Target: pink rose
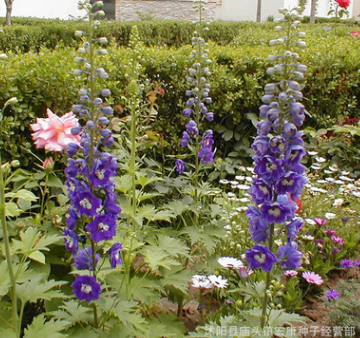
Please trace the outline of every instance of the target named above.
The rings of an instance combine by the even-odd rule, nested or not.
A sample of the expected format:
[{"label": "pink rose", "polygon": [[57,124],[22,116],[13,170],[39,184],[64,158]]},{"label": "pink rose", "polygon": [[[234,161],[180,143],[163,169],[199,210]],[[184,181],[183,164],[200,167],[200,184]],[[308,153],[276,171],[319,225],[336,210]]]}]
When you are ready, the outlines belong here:
[{"label": "pink rose", "polygon": [[30,124],[30,126],[34,132],[31,134],[37,149],[38,148],[43,148],[47,150],[54,151],[63,151],[69,143],[74,143],[78,144],[80,140],[80,136],[71,134],[71,129],[79,125],[78,120],[75,116],[73,112],[68,112],[60,118],[49,109],[47,109],[47,114],[48,118],[37,118],[37,123],[33,124]]}]

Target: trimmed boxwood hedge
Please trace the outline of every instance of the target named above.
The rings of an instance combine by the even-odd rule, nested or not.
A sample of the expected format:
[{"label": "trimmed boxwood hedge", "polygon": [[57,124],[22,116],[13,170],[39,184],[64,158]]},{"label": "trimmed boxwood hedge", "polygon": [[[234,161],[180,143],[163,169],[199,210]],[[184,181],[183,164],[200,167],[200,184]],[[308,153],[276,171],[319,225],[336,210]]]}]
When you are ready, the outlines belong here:
[{"label": "trimmed boxwood hedge", "polygon": [[[242,23],[238,25],[215,23],[212,30],[220,35],[218,41],[210,41],[210,55],[213,61],[211,81],[213,102],[210,107],[216,115],[215,126],[219,156],[225,156],[234,150],[239,151],[244,158],[250,156],[250,144],[255,132],[251,119],[258,113],[264,85],[270,81],[265,71],[270,65],[267,59],[268,55],[276,53],[276,49],[268,46],[268,40],[278,36],[272,29],[274,24],[270,23],[266,24]],[[30,48],[28,53],[8,52],[8,60],[0,61],[0,104],[10,97],[17,96],[20,102],[18,107],[9,108],[4,113],[4,126],[0,141],[9,158],[20,156],[23,161],[27,160],[22,147],[31,148],[29,124],[35,121],[35,117],[45,116],[46,106],[61,114],[69,110],[74,102],[77,102],[77,93],[81,85],[80,79],[73,76],[73,71],[77,66],[74,61],[79,41],[72,39],[73,46],[64,46],[64,41],[53,50],[46,47],[46,43],[39,44],[39,48]],[[360,45],[360,39],[355,39],[350,35],[351,29],[343,25],[329,31],[323,29],[321,25],[303,25],[308,34],[307,41],[309,47],[300,52],[302,62],[309,67],[304,84],[304,103],[309,113],[306,125],[318,128],[331,126],[338,116],[359,117],[360,58],[358,52]],[[159,40],[154,46],[143,46],[143,69],[142,82],[156,84],[165,90],[165,95],[157,100],[159,108],[158,119],[153,128],[160,134],[164,135],[169,153],[178,153],[178,143],[184,124],[181,114],[186,99],[184,95],[187,88],[186,77],[186,70],[189,65],[190,45],[183,44],[180,48],[164,46]],[[114,42],[108,47],[109,55],[104,59],[110,78],[106,84],[113,92],[113,105],[121,105],[126,85],[125,66],[131,57],[131,50]],[[138,27],[148,28],[153,42],[165,31],[159,32],[166,26],[150,22]],[[217,42],[224,42],[226,27],[231,27],[233,33],[227,33],[230,42],[223,46]],[[189,28],[186,39],[191,39],[192,24],[183,23]],[[12,34],[21,27],[15,25],[11,28]],[[66,25],[61,23],[68,31],[73,31]]]}]

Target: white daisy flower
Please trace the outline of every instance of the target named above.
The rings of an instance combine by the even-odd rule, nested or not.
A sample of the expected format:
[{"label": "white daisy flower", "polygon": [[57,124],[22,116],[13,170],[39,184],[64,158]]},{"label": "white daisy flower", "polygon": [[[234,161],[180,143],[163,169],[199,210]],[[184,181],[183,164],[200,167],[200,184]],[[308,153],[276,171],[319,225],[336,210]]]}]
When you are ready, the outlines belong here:
[{"label": "white daisy flower", "polygon": [[234,177],[236,178],[235,179],[239,181],[245,180],[245,176],[242,176],[238,175]]},{"label": "white daisy flower", "polygon": [[335,218],[336,216],[336,214],[332,213],[328,212],[330,213],[325,213],[324,216],[326,219],[330,220]]},{"label": "white daisy flower", "polygon": [[333,172],[329,170],[324,170],[323,172],[326,174],[333,174]]},{"label": "white daisy flower", "polygon": [[246,206],[242,206],[244,207],[238,207],[235,209],[239,212],[242,212],[248,210],[248,207]]},{"label": "white daisy flower", "polygon": [[194,288],[205,289],[210,289],[214,288],[214,286],[207,276],[201,275],[194,275],[191,280],[191,284]]},{"label": "white daisy flower", "polygon": [[246,167],[246,170],[253,173],[254,172],[254,168],[252,167]]},{"label": "white daisy flower", "polygon": [[341,174],[344,175],[349,175],[350,173],[350,171],[341,171]]},{"label": "white daisy flower", "polygon": [[311,168],[315,170],[320,170],[321,168],[321,166],[317,164],[313,164],[312,166],[311,164]]},{"label": "white daisy flower", "polygon": [[344,181],[340,180],[335,180],[334,183],[339,185],[343,185],[344,183]]},{"label": "white daisy flower", "polygon": [[327,177],[324,179],[328,182],[334,182],[335,180],[335,179],[331,177]]},{"label": "white daisy flower", "polygon": [[340,198],[336,199],[335,199],[333,203],[334,208],[335,207],[338,207],[342,205],[344,202],[344,200]]},{"label": "white daisy flower", "polygon": [[229,197],[236,197],[236,195],[234,193],[230,192],[228,192],[227,195]]},{"label": "white daisy flower", "polygon": [[335,164],[329,167],[329,169],[333,172],[337,172],[339,169],[338,165]]},{"label": "white daisy flower", "polygon": [[328,191],[324,189],[316,187],[312,187],[309,189],[315,192],[327,193]]},{"label": "white daisy flower", "polygon": [[310,235],[303,235],[300,237],[304,240],[306,240],[310,241],[314,240],[314,237]]},{"label": "white daisy flower", "polygon": [[345,181],[352,182],[355,180],[346,176],[339,176],[339,179]]},{"label": "white daisy flower", "polygon": [[215,275],[211,275],[208,277],[210,281],[215,287],[222,288],[226,288],[228,286],[228,282],[226,278],[225,280],[220,274],[219,276]]},{"label": "white daisy flower", "polygon": [[329,182],[325,180],[324,180],[317,180],[316,182],[320,184],[325,184]]},{"label": "white daisy flower", "polygon": [[251,187],[247,185],[239,184],[241,185],[237,185],[237,188],[241,190],[247,190]]},{"label": "white daisy flower", "polygon": [[239,201],[243,203],[247,203],[251,201],[247,198],[240,198]]},{"label": "white daisy flower", "polygon": [[240,165],[239,170],[244,171],[246,171],[246,167],[245,166],[241,166]]},{"label": "white daisy flower", "polygon": [[358,191],[353,191],[352,194],[356,197],[360,197],[360,192]]},{"label": "white daisy flower", "polygon": [[232,229],[231,225],[227,224],[229,225],[225,225],[223,228],[226,230],[231,230]]},{"label": "white daisy flower", "polygon": [[221,257],[216,261],[222,266],[228,268],[232,268],[239,269],[239,268],[244,266],[243,262],[240,260],[236,258],[232,257]]},{"label": "white daisy flower", "polygon": [[318,155],[318,152],[314,151],[308,151],[308,153],[307,151],[308,155],[313,156]]},{"label": "white daisy flower", "polygon": [[222,184],[226,185],[230,183],[229,181],[225,179],[222,179],[218,182],[221,184]]},{"label": "white daisy flower", "polygon": [[314,225],[317,223],[313,220],[308,218],[304,220],[306,221],[305,222],[309,224],[310,225]]},{"label": "white daisy flower", "polygon": [[319,163],[325,163],[326,161],[327,160],[323,157],[315,157],[315,160]]}]

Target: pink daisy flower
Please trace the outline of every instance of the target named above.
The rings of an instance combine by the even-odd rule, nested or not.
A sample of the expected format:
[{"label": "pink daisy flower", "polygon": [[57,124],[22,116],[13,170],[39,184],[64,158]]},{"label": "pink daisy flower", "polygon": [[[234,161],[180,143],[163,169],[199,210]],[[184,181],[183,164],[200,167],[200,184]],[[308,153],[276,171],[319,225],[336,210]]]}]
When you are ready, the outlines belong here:
[{"label": "pink daisy flower", "polygon": [[315,217],[314,220],[315,221],[317,225],[322,226],[328,223],[329,222],[325,219]]},{"label": "pink daisy flower", "polygon": [[323,278],[319,275],[313,272],[304,272],[303,271],[302,276],[308,283],[313,284],[319,285],[323,284]]},{"label": "pink daisy flower", "polygon": [[298,271],[292,270],[286,270],[285,272],[284,270],[284,275],[287,277],[292,277],[298,275]]}]

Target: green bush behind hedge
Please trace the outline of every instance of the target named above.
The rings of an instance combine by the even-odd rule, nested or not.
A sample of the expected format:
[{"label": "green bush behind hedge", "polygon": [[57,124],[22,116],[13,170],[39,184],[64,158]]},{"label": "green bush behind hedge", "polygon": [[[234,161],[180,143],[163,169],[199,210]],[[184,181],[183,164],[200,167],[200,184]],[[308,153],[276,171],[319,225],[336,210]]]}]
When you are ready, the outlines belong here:
[{"label": "green bush behind hedge", "polygon": [[[274,24],[262,25],[243,23],[242,30],[237,32],[228,44],[223,46],[215,42],[210,42],[210,55],[213,61],[211,81],[213,102],[211,107],[217,119],[208,126],[215,126],[218,155],[225,156],[237,150],[244,159],[250,156],[250,145],[256,130],[251,121],[258,113],[264,85],[271,80],[265,73],[270,64],[267,60],[268,55],[277,53],[276,48],[268,47],[268,40],[280,36],[272,30]],[[77,102],[78,90],[81,86],[81,80],[73,75],[73,71],[77,66],[74,61],[76,52],[74,47],[79,45],[79,40],[73,40],[73,46],[66,47],[59,44],[53,51],[39,44],[39,48],[29,48],[29,53],[8,52],[9,59],[0,62],[0,104],[10,97],[17,96],[20,102],[19,106],[4,112],[4,128],[1,132],[1,144],[9,157],[20,157],[27,160],[22,147],[29,148],[31,144],[29,126],[36,118],[45,116],[47,106],[59,114],[69,111],[73,103]],[[315,128],[328,127],[340,116],[359,117],[360,58],[358,52],[360,45],[360,39],[354,39],[349,33],[352,29],[342,25],[326,32],[321,25],[309,26],[303,25],[308,34],[307,41],[309,47],[299,52],[303,63],[309,67],[303,89],[304,103],[310,115],[305,124]],[[158,119],[154,126],[157,132],[164,135],[169,153],[176,154],[179,150],[178,142],[185,124],[181,114],[186,98],[184,94],[188,86],[186,82],[186,70],[189,65],[190,46],[185,44],[178,48],[165,46],[159,42],[153,46],[144,47],[142,83],[156,83],[165,90],[165,96],[158,99],[159,111]],[[129,61],[132,52],[126,47],[114,43],[108,48],[109,54],[106,58],[106,68],[111,78],[106,82],[113,94],[113,104],[121,106],[126,80],[124,67]],[[226,30],[227,25],[233,28],[237,25],[215,23],[222,37],[221,29]],[[156,23],[145,26],[154,33]],[[157,33],[152,37],[160,36],[165,32]],[[191,36],[190,24],[187,39]]]}]

